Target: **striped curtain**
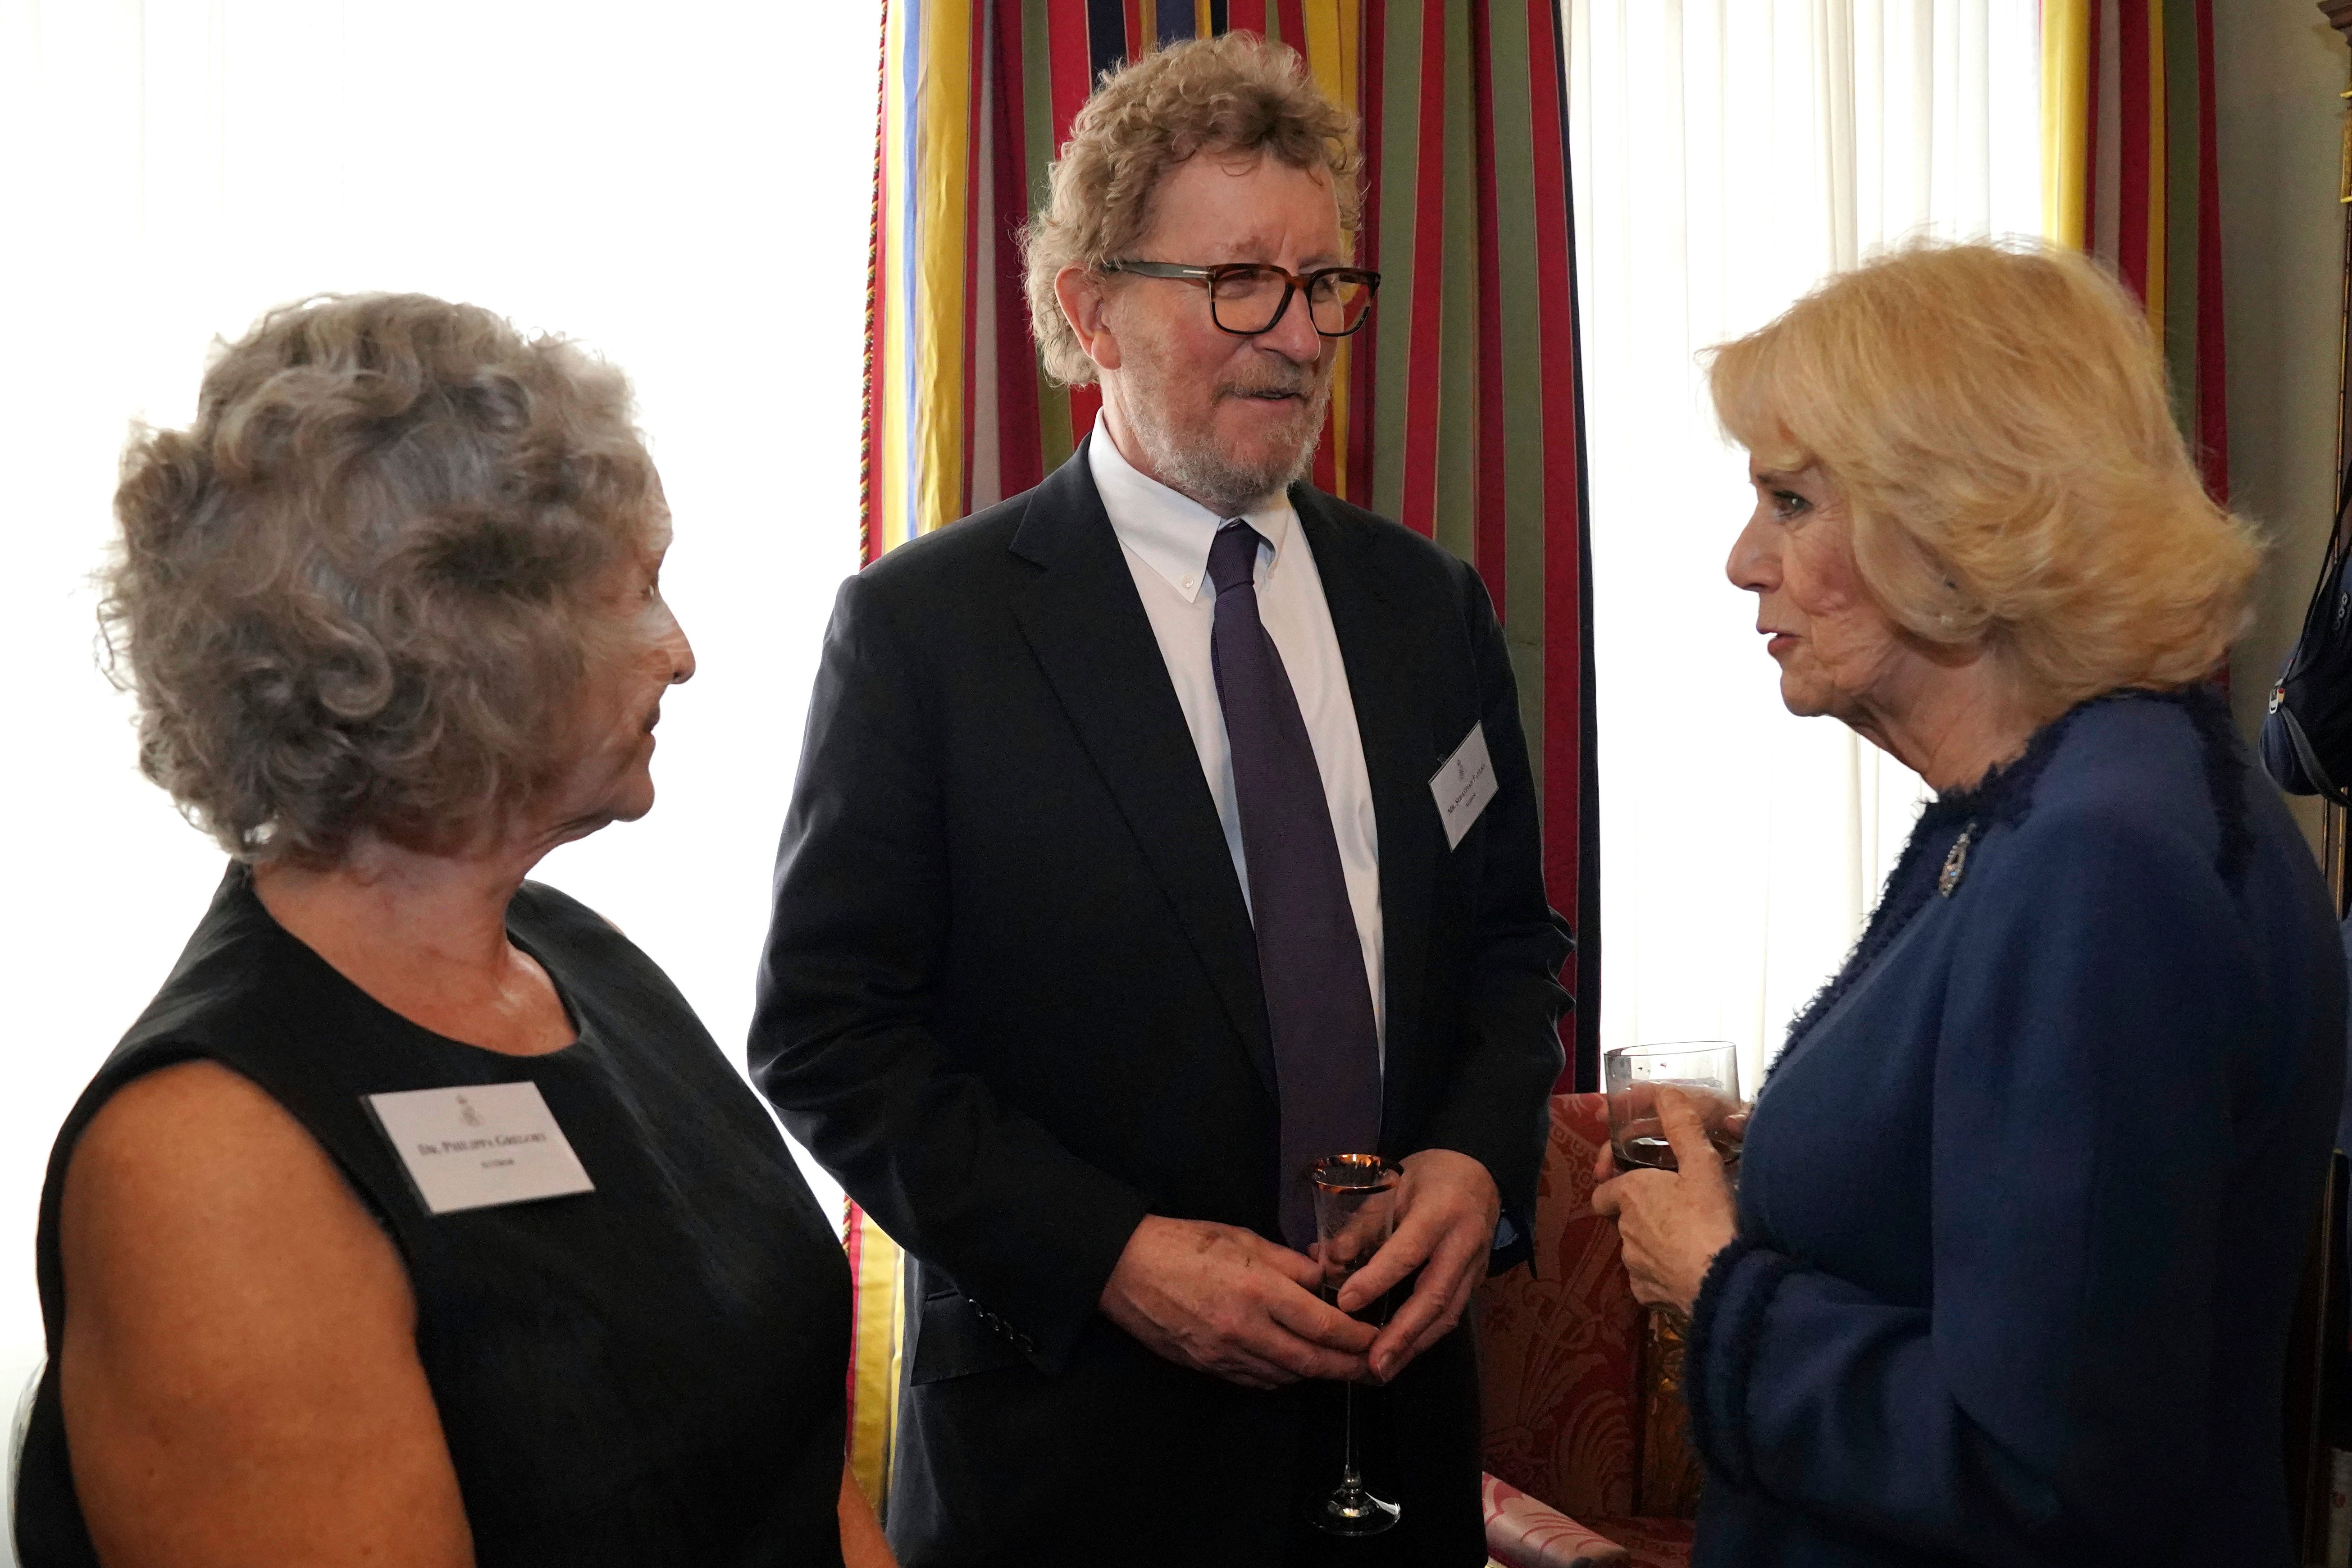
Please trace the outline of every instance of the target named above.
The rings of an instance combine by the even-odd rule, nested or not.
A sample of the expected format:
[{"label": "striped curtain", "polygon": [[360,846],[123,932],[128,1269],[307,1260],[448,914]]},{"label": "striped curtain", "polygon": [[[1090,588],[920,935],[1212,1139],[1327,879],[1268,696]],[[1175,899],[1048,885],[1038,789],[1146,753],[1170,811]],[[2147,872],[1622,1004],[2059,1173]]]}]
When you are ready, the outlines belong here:
[{"label": "striped curtain", "polygon": [[847,1391],[848,1462],[866,1496],[879,1512],[886,1505],[889,1468],[894,1447],[897,1392],[903,1355],[904,1320],[899,1309],[904,1259],[901,1250],[857,1205],[845,1198],[844,1238],[853,1281],[854,1301]]},{"label": "striped curtain", "polygon": [[[1368,191],[1359,258],[1384,276],[1370,325],[1339,345],[1329,416],[1315,458],[1314,484],[1430,535],[1476,566],[1505,624],[1543,807],[1547,887],[1580,940],[1566,982],[1578,997],[1563,1086],[1597,1087],[1600,959],[1585,477],[1558,0],[885,0],[870,269],[863,543],[866,559],[1038,482],[1083,439],[1100,404],[1097,389],[1059,387],[1044,376],[1029,334],[1015,233],[1045,192],[1049,163],[1099,75],[1160,44],[1234,29],[1258,31],[1299,51],[1321,89],[1362,119]],[[870,1331],[861,1306],[855,1426],[886,1444],[896,1332]],[[888,1242],[855,1211],[851,1226],[869,1263]],[[884,1477],[859,1447],[859,1478],[878,1500]]]},{"label": "striped curtain", "polygon": [[2054,241],[2088,251],[2109,266],[2142,300],[2170,369],[2177,419],[2215,500],[2228,502],[2228,446],[2216,139],[2212,0],[2042,0],[2045,235]]}]

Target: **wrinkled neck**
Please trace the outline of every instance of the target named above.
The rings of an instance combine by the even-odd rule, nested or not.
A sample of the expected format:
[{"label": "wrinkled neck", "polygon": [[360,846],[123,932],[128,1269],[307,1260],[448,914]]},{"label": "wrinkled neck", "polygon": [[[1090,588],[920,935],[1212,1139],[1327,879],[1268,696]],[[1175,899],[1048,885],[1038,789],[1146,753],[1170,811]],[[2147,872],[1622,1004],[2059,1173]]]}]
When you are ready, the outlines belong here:
[{"label": "wrinkled neck", "polygon": [[415,849],[368,834],[358,838],[341,859],[326,867],[268,864],[255,868],[254,890],[279,924],[349,972],[341,955],[350,955],[361,967],[409,966],[497,978],[512,961],[505,926],[506,909],[541,851],[505,842],[446,853]]},{"label": "wrinkled neck", "polygon": [[1937,793],[1974,788],[1993,769],[2020,756],[2035,732],[2057,714],[2048,704],[2033,700],[2001,660],[1983,649],[1952,658],[1915,658],[1903,678],[1863,701],[1845,719],[1853,728],[1917,773]]}]

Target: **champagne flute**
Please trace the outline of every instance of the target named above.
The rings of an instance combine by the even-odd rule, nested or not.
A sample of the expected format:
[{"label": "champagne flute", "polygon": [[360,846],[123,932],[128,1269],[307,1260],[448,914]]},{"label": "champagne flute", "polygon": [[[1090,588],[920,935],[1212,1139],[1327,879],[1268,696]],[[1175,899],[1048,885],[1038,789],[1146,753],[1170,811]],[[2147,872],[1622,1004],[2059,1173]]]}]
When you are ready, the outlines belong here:
[{"label": "champagne flute", "polygon": [[[1395,1191],[1402,1173],[1371,1154],[1341,1154],[1318,1160],[1311,1169],[1323,1291],[1334,1302],[1344,1282],[1387,1241],[1393,1228]],[[1340,1483],[1313,1505],[1312,1519],[1319,1531],[1339,1536],[1370,1536],[1386,1531],[1398,1523],[1400,1506],[1375,1497],[1363,1485],[1359,1468],[1353,1415],[1353,1381],[1343,1384],[1344,1453]]]},{"label": "champagne flute", "polygon": [[1670,1087],[1684,1091],[1698,1113],[1708,1135],[1728,1166],[1738,1162],[1740,1135],[1730,1124],[1741,1110],[1736,1049],[1728,1041],[1683,1041],[1612,1047],[1603,1053],[1602,1065],[1612,1151],[1620,1169],[1648,1168],[1673,1170],[1679,1168],[1656,1109],[1656,1090]]}]

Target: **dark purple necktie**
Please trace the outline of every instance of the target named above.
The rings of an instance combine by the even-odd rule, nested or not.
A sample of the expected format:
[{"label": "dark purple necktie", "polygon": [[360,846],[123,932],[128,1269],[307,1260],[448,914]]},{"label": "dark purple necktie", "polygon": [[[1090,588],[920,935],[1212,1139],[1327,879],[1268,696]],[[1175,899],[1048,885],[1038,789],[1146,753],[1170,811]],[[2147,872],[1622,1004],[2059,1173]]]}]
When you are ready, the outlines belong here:
[{"label": "dark purple necktie", "polygon": [[1276,1069],[1280,1125],[1280,1216],[1286,1242],[1301,1250],[1317,1237],[1307,1167],[1323,1155],[1377,1152],[1382,1100],[1378,1037],[1363,956],[1318,763],[1293,689],[1260,618],[1253,575],[1262,536],[1237,519],[1222,526],[1209,552],[1209,574],[1215,588],[1213,666],[1230,747],[1263,990]]}]

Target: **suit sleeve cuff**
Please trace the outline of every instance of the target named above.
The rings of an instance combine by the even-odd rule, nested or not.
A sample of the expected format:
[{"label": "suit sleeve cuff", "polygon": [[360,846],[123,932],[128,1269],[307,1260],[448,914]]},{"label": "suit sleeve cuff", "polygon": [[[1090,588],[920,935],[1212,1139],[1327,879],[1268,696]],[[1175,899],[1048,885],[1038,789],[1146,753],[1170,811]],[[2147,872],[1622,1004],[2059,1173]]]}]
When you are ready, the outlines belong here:
[{"label": "suit sleeve cuff", "polygon": [[1500,1216],[1490,1247],[1486,1272],[1490,1277],[1507,1271],[1522,1262],[1533,1263],[1531,1228],[1522,1216],[1507,1208]]},{"label": "suit sleeve cuff", "polygon": [[1107,1182],[1073,1235],[1055,1249],[1062,1266],[1045,1277],[1025,1271],[999,1288],[1010,1329],[1018,1332],[1016,1342],[1034,1363],[1049,1374],[1061,1372],[1098,1315],[1101,1293],[1135,1230],[1150,1211],[1143,1196],[1118,1183]]},{"label": "suit sleeve cuff", "polygon": [[1748,1425],[1748,1386],[1769,1308],[1783,1279],[1798,1267],[1792,1258],[1735,1239],[1713,1258],[1695,1302],[1687,1342],[1685,1387],[1692,1446],[1713,1471],[1737,1486],[1749,1484],[1754,1475]]}]

